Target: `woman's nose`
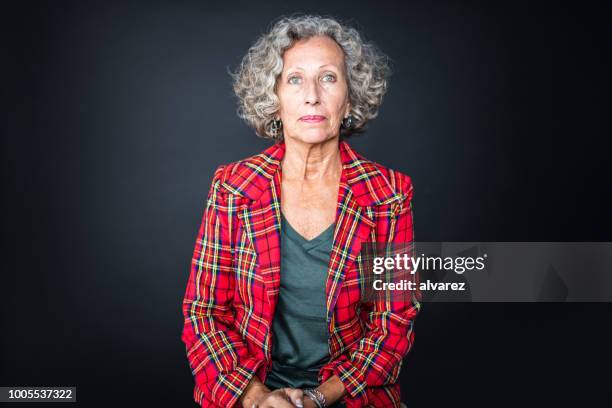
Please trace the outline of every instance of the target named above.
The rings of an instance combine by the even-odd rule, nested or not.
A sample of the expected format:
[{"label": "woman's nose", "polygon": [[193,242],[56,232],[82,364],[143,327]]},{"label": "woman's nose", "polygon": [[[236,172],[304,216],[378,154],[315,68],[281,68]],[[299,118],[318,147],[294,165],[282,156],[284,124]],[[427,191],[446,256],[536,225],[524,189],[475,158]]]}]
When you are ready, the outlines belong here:
[{"label": "woman's nose", "polygon": [[306,91],[305,100],[306,104],[312,104],[310,105],[318,104],[320,101],[320,94],[317,82],[315,81],[309,81],[306,87]]}]

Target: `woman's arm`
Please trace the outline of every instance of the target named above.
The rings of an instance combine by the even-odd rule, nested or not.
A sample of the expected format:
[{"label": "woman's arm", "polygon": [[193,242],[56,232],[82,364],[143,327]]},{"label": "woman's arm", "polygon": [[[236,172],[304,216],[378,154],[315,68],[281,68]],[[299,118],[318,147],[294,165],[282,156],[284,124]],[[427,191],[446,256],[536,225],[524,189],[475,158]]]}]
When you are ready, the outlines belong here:
[{"label": "woman's arm", "polygon": [[[364,395],[367,387],[374,387],[387,385],[395,383],[399,376],[402,360],[412,346],[414,338],[413,322],[421,306],[414,293],[407,302],[390,301],[390,296],[380,296],[372,302],[368,315],[368,319],[365,323],[367,328],[365,336],[339,358],[329,364],[327,373],[323,378],[324,382],[334,374],[340,379],[351,398],[358,398]],[[395,172],[394,175],[396,188],[404,193],[405,197],[401,203],[396,207],[395,216],[390,219],[388,243],[413,243],[413,226],[412,207],[411,203],[413,192],[411,181],[408,176]]]},{"label": "woman's arm", "polygon": [[240,406],[247,408],[251,407],[259,401],[262,397],[270,392],[270,389],[261,382],[257,376],[253,376],[253,377],[243,392],[239,400]]},{"label": "woman's arm", "polygon": [[257,370],[265,361],[256,359],[250,355],[240,335],[234,327],[232,304],[235,283],[234,279],[231,234],[229,229],[231,213],[236,207],[235,196],[220,192],[220,181],[224,166],[220,166],[215,172],[206,207],[194,250],[190,274],[183,303],[184,326],[182,334],[182,339],[186,346],[187,355],[196,383],[195,399],[201,405],[213,404],[223,407],[233,407]]},{"label": "woman's arm", "polygon": [[[326,402],[326,406],[331,406],[343,397],[346,393],[345,386],[337,375],[333,375],[320,385],[316,389],[324,395]],[[304,397],[304,408],[317,408],[316,404],[307,397]]]}]

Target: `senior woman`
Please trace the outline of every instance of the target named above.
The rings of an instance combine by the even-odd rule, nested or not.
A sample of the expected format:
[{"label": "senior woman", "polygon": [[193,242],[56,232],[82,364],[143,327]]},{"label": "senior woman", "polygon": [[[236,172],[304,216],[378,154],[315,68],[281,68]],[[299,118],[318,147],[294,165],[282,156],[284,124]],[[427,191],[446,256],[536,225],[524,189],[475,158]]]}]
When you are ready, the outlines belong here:
[{"label": "senior woman", "polygon": [[420,306],[415,297],[405,303],[366,299],[362,296],[364,267],[360,253],[363,242],[413,242],[411,178],[362,157],[345,140],[376,116],[386,89],[387,66],[385,57],[371,44],[364,43],[357,31],[329,18],[304,16],[280,19],[250,48],[234,78],[234,88],[240,102],[239,114],[261,135],[276,142],[260,154],[216,168],[197,242],[183,306],[185,323],[182,337],[195,381],[194,399],[204,407],[400,407],[400,392],[398,380],[402,360],[413,343],[413,323]]}]

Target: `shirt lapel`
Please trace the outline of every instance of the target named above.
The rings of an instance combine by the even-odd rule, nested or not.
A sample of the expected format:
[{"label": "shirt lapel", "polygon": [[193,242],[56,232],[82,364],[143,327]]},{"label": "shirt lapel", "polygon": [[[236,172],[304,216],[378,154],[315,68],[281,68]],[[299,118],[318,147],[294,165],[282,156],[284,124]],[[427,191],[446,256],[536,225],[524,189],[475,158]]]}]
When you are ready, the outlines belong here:
[{"label": "shirt lapel", "polygon": [[351,148],[347,142],[340,141],[340,150],[343,167],[339,191],[336,222],[336,227],[328,271],[328,277],[326,289],[327,295],[327,317],[331,333],[334,329],[333,313],[341,288],[347,273],[355,267],[360,255],[363,242],[373,242],[376,238],[376,223],[375,218],[376,206],[393,203],[401,199],[380,169],[378,165],[366,159]]},{"label": "shirt lapel", "polygon": [[235,191],[251,199],[250,204],[244,207],[238,214],[239,220],[251,244],[257,255],[256,273],[260,278],[264,286],[264,297],[270,306],[265,309],[269,322],[273,317],[280,285],[280,268],[281,258],[280,241],[281,215],[280,204],[281,170],[280,163],[284,154],[285,147],[283,143],[273,145],[260,154],[242,163],[242,167],[235,172],[227,183],[231,185],[241,185]]},{"label": "shirt lapel", "polygon": [[327,313],[327,321],[330,323],[341,286],[345,278],[346,272],[354,265],[360,252],[362,242],[367,241],[375,224],[366,209],[359,204],[348,183],[346,168],[343,168],[339,190],[336,217],[336,226],[334,232],[332,248],[328,268],[328,275],[326,285]]}]

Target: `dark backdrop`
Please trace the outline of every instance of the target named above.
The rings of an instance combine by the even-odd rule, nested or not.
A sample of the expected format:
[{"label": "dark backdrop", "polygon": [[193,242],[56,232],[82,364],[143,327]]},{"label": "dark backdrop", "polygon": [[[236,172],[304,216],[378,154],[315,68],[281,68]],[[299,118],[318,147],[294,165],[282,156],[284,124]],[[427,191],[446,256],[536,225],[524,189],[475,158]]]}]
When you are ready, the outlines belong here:
[{"label": "dark backdrop", "polygon": [[[392,58],[394,73],[379,118],[372,122],[367,134],[352,141],[353,147],[367,157],[409,174],[413,179],[416,238],[421,241],[611,241],[609,153],[602,138],[609,137],[610,3],[579,2],[567,7],[558,3],[422,2],[223,2],[217,5],[200,2],[25,2],[3,9],[3,84],[5,100],[2,124],[2,250],[0,352],[0,385],[77,385],[80,406],[191,406],[192,380],[181,339],[181,307],[194,241],[215,166],[254,154],[269,146],[236,117],[228,69],[233,69],[252,42],[278,15],[302,11],[334,15],[356,26]],[[609,395],[611,304],[426,304],[416,323],[416,344],[406,359],[402,375],[403,398],[411,407],[516,405],[601,406]]]}]

